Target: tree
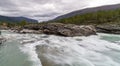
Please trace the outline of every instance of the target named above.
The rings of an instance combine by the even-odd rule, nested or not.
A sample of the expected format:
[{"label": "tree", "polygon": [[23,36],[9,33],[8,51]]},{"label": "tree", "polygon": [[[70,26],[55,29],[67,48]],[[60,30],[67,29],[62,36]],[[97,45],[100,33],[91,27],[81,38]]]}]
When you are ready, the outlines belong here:
[{"label": "tree", "polygon": [[27,24],[28,23],[24,20],[20,22],[20,26],[23,26]]}]

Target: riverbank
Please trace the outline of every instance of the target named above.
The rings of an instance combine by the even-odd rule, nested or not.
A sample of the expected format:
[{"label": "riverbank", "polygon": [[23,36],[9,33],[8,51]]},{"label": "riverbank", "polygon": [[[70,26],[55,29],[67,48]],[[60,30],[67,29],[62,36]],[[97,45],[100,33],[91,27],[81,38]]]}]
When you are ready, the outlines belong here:
[{"label": "riverbank", "polygon": [[55,35],[68,37],[79,36],[85,36],[96,35],[96,30],[94,26],[90,25],[79,25],[69,24],[55,23],[47,23],[45,24],[36,25],[30,24],[32,25],[26,25],[22,28],[18,30],[14,31],[20,33],[29,33],[42,34]]},{"label": "riverbank", "polygon": [[22,26],[7,27],[6,29],[9,30],[11,30],[17,33],[24,34],[26,33],[31,34],[40,34],[55,35],[68,37],[77,36],[85,36],[96,35],[96,33],[101,33],[116,34],[120,34],[120,28],[119,24],[106,24],[92,25],[80,25],[70,24],[56,23],[41,23],[37,24],[30,24]]},{"label": "riverbank", "polygon": [[114,24],[107,24],[97,25],[96,28],[97,32],[105,33],[112,34],[120,34],[120,24],[116,24],[112,23]]}]

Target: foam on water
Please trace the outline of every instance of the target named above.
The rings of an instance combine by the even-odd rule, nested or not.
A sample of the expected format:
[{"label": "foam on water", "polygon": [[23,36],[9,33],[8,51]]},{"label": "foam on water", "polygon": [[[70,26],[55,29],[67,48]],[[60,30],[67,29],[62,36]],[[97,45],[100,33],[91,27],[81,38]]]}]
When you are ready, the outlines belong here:
[{"label": "foam on water", "polygon": [[[104,36],[112,36],[108,34],[98,34],[98,36],[80,37],[62,37],[50,35],[36,35],[32,34],[20,35],[16,34],[18,35],[9,35],[9,37],[14,37],[18,39],[16,40],[19,40],[21,44],[20,48],[22,52],[28,54],[29,58],[29,60],[34,61],[33,66],[120,66],[120,38],[119,41],[114,42],[108,41],[104,39],[101,38]],[[111,35],[114,37],[117,35]],[[119,36],[118,34],[117,36]],[[8,38],[8,35],[7,36]]]},{"label": "foam on water", "polygon": [[[24,44],[22,46],[20,46],[20,48],[23,53],[27,54],[29,58],[29,61],[32,61],[33,62],[33,66],[42,66],[39,58],[38,58],[38,56],[35,50],[36,50],[36,47],[34,46],[39,45],[37,43],[36,44],[30,44],[31,42],[37,42],[34,34],[34,38],[32,37],[32,35],[30,36],[30,35],[24,35],[19,37],[19,38],[17,38],[20,41],[21,44]],[[26,43],[28,43],[27,45]],[[24,37],[23,37],[24,36]]]}]

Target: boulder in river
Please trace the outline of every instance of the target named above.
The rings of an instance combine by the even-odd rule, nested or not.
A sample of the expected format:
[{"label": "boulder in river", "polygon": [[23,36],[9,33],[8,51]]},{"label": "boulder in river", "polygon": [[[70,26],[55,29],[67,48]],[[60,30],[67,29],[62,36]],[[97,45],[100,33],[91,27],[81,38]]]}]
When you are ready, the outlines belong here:
[{"label": "boulder in river", "polygon": [[85,36],[96,35],[96,31],[94,27],[95,26],[89,25],[80,25],[82,26],[78,25],[70,24],[54,23],[46,23],[48,24],[36,25],[35,26],[33,25],[31,26],[30,24],[28,27],[28,25],[24,27],[21,31],[18,32],[23,33],[30,33],[45,34],[50,34],[62,36],[72,37],[73,36]]},{"label": "boulder in river", "polygon": [[2,37],[0,37],[0,44],[1,44],[6,41],[6,39]]}]

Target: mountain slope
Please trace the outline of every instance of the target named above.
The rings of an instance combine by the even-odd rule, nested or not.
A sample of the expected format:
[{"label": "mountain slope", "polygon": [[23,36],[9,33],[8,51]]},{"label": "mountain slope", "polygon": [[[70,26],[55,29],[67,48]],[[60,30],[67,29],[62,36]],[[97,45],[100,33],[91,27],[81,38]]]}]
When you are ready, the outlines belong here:
[{"label": "mountain slope", "polygon": [[14,23],[24,21],[32,23],[35,23],[39,21],[32,19],[31,19],[24,17],[14,17],[2,16],[0,14],[0,22],[12,22],[12,23],[16,22]]},{"label": "mountain slope", "polygon": [[53,20],[57,20],[70,17],[83,14],[88,13],[90,13],[100,11],[101,11],[105,10],[103,11],[107,10],[105,11],[118,9],[120,8],[120,4],[115,4],[117,5],[108,5],[99,7],[89,8],[85,9],[72,12],[61,16],[59,16]]}]

